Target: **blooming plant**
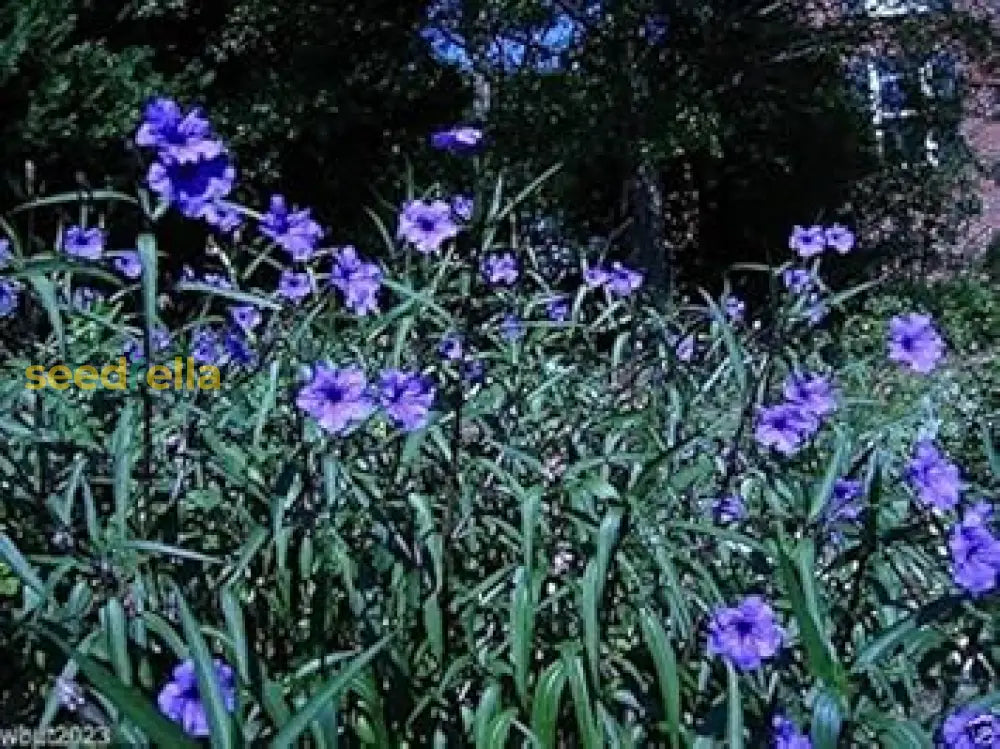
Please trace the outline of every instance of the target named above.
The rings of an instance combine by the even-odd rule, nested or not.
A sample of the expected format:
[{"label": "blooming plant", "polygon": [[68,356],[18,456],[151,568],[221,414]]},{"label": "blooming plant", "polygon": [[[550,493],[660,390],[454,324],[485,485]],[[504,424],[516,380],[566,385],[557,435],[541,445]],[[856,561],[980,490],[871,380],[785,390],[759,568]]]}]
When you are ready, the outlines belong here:
[{"label": "blooming plant", "polygon": [[[121,746],[179,746],[207,738],[215,746],[776,746],[994,746],[998,735],[995,606],[1000,574],[1000,539],[993,512],[1000,466],[988,429],[982,464],[962,465],[940,417],[955,361],[947,328],[916,308],[880,322],[877,348],[853,357],[827,312],[844,310],[860,290],[834,291],[824,282],[824,266],[855,250],[856,236],[845,226],[794,228],[785,264],[765,270],[776,293],[770,305],[725,291],[688,305],[647,293],[645,274],[614,253],[571,255],[554,274],[531,237],[509,229],[533,191],[506,199],[502,179],[475,195],[450,195],[441,185],[376,218],[385,245],[332,234],[309,209],[275,194],[264,207],[242,206],[232,157],[203,111],[158,98],[142,113],[135,140],[150,159],[140,195],[108,193],[116,212],[88,205],[84,222],[40,243],[18,217],[79,199],[71,194],[12,213],[0,252],[0,318],[34,321],[36,334],[8,361],[0,397],[0,487],[7,512],[0,557],[21,585],[10,663],[43,671],[50,685],[36,716],[40,723],[87,721],[111,726]],[[27,391],[15,379],[27,363],[84,363],[96,353],[140,359],[188,357],[224,370],[218,390]],[[157,223],[170,211],[206,226],[213,240],[204,267],[173,272]],[[458,127],[431,136],[432,148],[466,158],[488,148],[478,129]],[[106,250],[105,223],[122,209],[142,213],[134,250]],[[487,161],[457,159],[472,171]]]}]

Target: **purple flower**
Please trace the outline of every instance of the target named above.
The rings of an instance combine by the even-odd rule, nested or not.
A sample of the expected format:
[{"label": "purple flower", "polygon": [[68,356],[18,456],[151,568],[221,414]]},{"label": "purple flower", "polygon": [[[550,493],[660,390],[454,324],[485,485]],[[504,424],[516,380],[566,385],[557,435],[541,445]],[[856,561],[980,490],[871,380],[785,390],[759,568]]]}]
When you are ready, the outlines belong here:
[{"label": "purple flower", "polygon": [[606,283],[608,289],[611,294],[615,296],[627,296],[641,287],[643,280],[643,275],[639,272],[628,268],[618,262],[613,262]]},{"label": "purple flower", "polygon": [[849,229],[838,224],[834,225],[825,229],[824,235],[826,246],[843,255],[851,251],[855,244],[855,235]]},{"label": "purple flower", "polygon": [[546,310],[549,319],[555,322],[563,322],[569,317],[570,309],[568,301],[563,295],[547,301]]},{"label": "purple flower", "polygon": [[690,362],[694,356],[695,348],[695,336],[692,334],[688,334],[677,343],[675,349],[675,353],[680,361],[685,362]]},{"label": "purple flower", "polygon": [[368,418],[374,408],[374,404],[368,392],[366,379],[363,371],[357,368],[337,369],[318,364],[310,382],[301,389],[297,397],[296,405],[317,420],[323,429],[334,434],[343,435]]},{"label": "purple flower", "polygon": [[234,207],[223,201],[216,201],[206,206],[203,217],[206,223],[214,227],[224,234],[231,234],[239,228],[243,219],[241,215]]},{"label": "purple flower", "polygon": [[130,279],[136,279],[140,277],[142,272],[142,267],[138,252],[134,251],[125,251],[113,259],[113,265],[118,272]]},{"label": "purple flower", "polygon": [[378,265],[361,261],[353,245],[341,248],[335,258],[330,278],[331,283],[344,294],[346,304],[354,313],[362,316],[373,311],[377,311],[379,291],[383,275]]},{"label": "purple flower", "polygon": [[797,405],[788,402],[773,406],[762,408],[759,415],[755,436],[758,443],[765,447],[771,447],[785,455],[791,455],[798,451],[802,445],[818,429],[818,420],[814,415]]},{"label": "purple flower", "polygon": [[259,227],[261,232],[275,242],[291,255],[293,261],[300,262],[308,261],[314,254],[316,246],[323,236],[323,230],[311,217],[310,209],[290,211],[283,195],[273,195],[270,200],[269,210],[263,217]]},{"label": "purple flower", "polygon": [[944,355],[944,342],[934,327],[931,316],[922,314],[911,313],[906,315],[892,317],[889,327],[889,359],[908,366],[914,371],[923,374],[931,372]]},{"label": "purple flower", "polygon": [[152,147],[158,149],[161,158],[179,163],[189,163],[217,158],[223,151],[222,143],[212,137],[211,124],[203,117],[200,109],[195,108],[184,114],[176,102],[165,98],[157,98],[150,102],[145,109],[144,120],[137,131],[136,144],[141,147]]},{"label": "purple flower", "polygon": [[422,200],[414,200],[405,204],[400,214],[397,237],[403,239],[412,244],[422,254],[438,253],[444,242],[457,236],[458,228],[451,214],[451,208],[445,201],[437,200],[429,203]]},{"label": "purple flower", "polygon": [[78,226],[72,226],[66,230],[62,243],[62,248],[65,253],[72,256],[93,260],[100,260],[104,247],[104,232],[98,228],[84,229]]},{"label": "purple flower", "polygon": [[104,297],[100,292],[90,287],[79,287],[73,290],[70,300],[70,304],[73,309],[79,311],[89,311],[96,302],[103,301]]},{"label": "purple flower", "polygon": [[294,302],[299,302],[311,293],[312,289],[312,283],[308,273],[289,270],[284,270],[280,276],[278,288],[278,294]]},{"label": "purple flower", "polygon": [[786,380],[783,391],[786,401],[797,406],[819,418],[831,414],[836,410],[837,404],[835,392],[828,379],[821,375],[806,373],[793,373]]},{"label": "purple flower", "polygon": [[596,288],[604,285],[609,279],[609,272],[599,265],[594,267],[585,269],[583,276],[584,281],[587,286],[591,288]]},{"label": "purple flower", "polygon": [[474,209],[474,202],[472,198],[467,196],[459,195],[452,198],[451,205],[452,212],[454,216],[463,221],[469,221],[473,215]]},{"label": "purple flower", "polygon": [[922,504],[942,510],[952,509],[958,503],[962,489],[962,483],[958,466],[951,462],[928,440],[923,440],[917,444],[914,456],[907,465],[906,478],[917,493],[919,500]]},{"label": "purple flower", "polygon": [[795,225],[789,239],[789,249],[796,251],[801,258],[809,258],[820,254],[825,250],[827,243],[826,235],[823,227],[815,225],[807,228]]},{"label": "purple flower", "polygon": [[829,310],[825,303],[819,300],[817,295],[810,296],[810,304],[805,310],[807,318],[811,324],[816,325],[828,314]]},{"label": "purple flower", "polygon": [[460,155],[474,153],[480,145],[484,134],[480,129],[468,126],[458,126],[450,129],[433,133],[430,140],[433,148],[443,150]]},{"label": "purple flower", "polygon": [[805,734],[801,733],[795,723],[783,715],[779,714],[775,716],[772,723],[773,729],[773,749],[811,749],[812,745],[810,740]]},{"label": "purple flower", "polygon": [[856,521],[860,516],[863,509],[859,501],[863,495],[863,488],[861,482],[848,479],[838,479],[835,483],[828,503],[824,510],[824,517],[827,524],[832,525],[842,521]]},{"label": "purple flower", "polygon": [[721,524],[727,524],[747,518],[747,513],[742,496],[737,495],[724,496],[714,500],[711,507],[714,522]]},{"label": "purple flower", "polygon": [[500,332],[502,337],[509,341],[514,341],[522,337],[525,332],[525,327],[522,321],[513,313],[505,315],[500,324]]},{"label": "purple flower", "polygon": [[245,366],[251,366],[255,364],[257,360],[256,352],[251,348],[244,332],[237,328],[228,330],[225,335],[223,341],[223,347],[228,360],[238,365]]},{"label": "purple flower", "polygon": [[719,655],[741,670],[757,669],[764,660],[774,656],[782,645],[783,633],[777,624],[774,612],[770,606],[761,596],[748,596],[735,607],[721,607],[716,610],[709,625],[708,644],[708,655]]},{"label": "purple flower", "polygon": [[215,365],[221,360],[223,351],[216,332],[209,328],[197,328],[192,331],[190,355],[196,362],[206,364]]},{"label": "purple flower", "polygon": [[407,372],[391,368],[382,373],[379,384],[380,402],[385,411],[403,431],[408,432],[423,428],[428,423],[429,411],[434,401],[435,389],[431,379],[418,373]]},{"label": "purple flower", "polygon": [[452,361],[460,359],[463,353],[462,340],[461,336],[456,333],[449,333],[442,338],[438,347],[438,351],[442,358]]},{"label": "purple flower", "polygon": [[943,749],[996,749],[1000,744],[1000,717],[993,713],[965,708],[954,711],[946,720],[941,731]]},{"label": "purple flower", "polygon": [[[185,733],[191,736],[201,737],[210,736],[210,731],[204,705],[199,692],[194,662],[189,659],[184,661],[174,668],[171,681],[164,686],[158,697],[158,705],[161,712],[171,720],[180,724]],[[236,693],[235,675],[232,668],[216,658],[214,662],[215,680],[223,699],[226,710],[231,712],[235,709]]]},{"label": "purple flower", "polygon": [[213,157],[192,162],[158,161],[151,165],[147,177],[148,186],[165,202],[176,205],[183,215],[192,219],[203,219],[217,211],[216,203],[231,193],[236,177],[236,169],[231,163],[227,154],[223,152]]},{"label": "purple flower", "polygon": [[745,314],[746,304],[740,299],[733,295],[726,295],[723,306],[725,314],[734,322],[738,322],[742,320]]},{"label": "purple flower", "polygon": [[800,294],[810,290],[814,283],[815,279],[810,271],[803,269],[788,268],[783,272],[782,277],[786,288],[791,292],[795,294]]},{"label": "purple flower", "polygon": [[484,257],[481,266],[482,275],[487,283],[493,285],[501,284],[510,285],[514,284],[518,277],[518,263],[512,254],[508,252],[501,255],[495,254]]},{"label": "purple flower", "polygon": [[975,595],[980,595],[996,588],[1000,574],[1000,540],[994,536],[987,524],[991,517],[991,509],[984,503],[980,503],[966,513],[962,521],[955,526],[949,540],[949,547],[953,564],[953,578],[960,587]]},{"label": "purple flower", "polygon": [[10,241],[4,238],[0,238],[0,269],[1,269],[7,266],[13,258],[13,254],[11,250],[11,245]]},{"label": "purple flower", "polygon": [[252,305],[242,305],[229,308],[231,320],[245,333],[252,332],[260,323],[262,318],[258,309]]},{"label": "purple flower", "polygon": [[[142,337],[136,338],[132,337],[127,339],[124,343],[123,348],[123,352],[127,359],[133,363],[144,360],[144,342]],[[163,325],[157,325],[151,332],[151,340],[154,352],[166,350],[171,345],[172,339],[170,333]]]},{"label": "purple flower", "polygon": [[20,285],[16,282],[6,279],[0,279],[0,318],[11,316],[18,306],[19,300]]},{"label": "purple flower", "polygon": [[473,384],[478,384],[483,382],[485,378],[485,365],[482,360],[477,359],[466,362],[464,369],[463,376],[468,383]]}]

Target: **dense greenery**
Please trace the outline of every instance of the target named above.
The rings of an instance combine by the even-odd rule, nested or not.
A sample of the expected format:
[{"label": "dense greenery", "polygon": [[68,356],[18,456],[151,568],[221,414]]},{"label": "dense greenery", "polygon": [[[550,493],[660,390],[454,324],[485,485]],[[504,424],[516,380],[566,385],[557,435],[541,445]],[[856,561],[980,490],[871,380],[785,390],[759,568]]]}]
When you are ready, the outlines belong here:
[{"label": "dense greenery", "polygon": [[[600,18],[577,3],[308,4],[133,2],[120,8],[66,0],[0,6],[0,94],[13,104],[1,149],[9,179],[0,228],[0,727],[88,726],[117,746],[374,746],[967,747],[1000,728],[997,630],[1000,530],[989,509],[1000,487],[1000,310],[994,257],[954,278],[922,278],[961,213],[966,164],[956,143],[938,168],[878,158],[843,57],[877,30],[861,17],[814,28],[784,2],[609,2]],[[962,16],[892,24],[883,32],[916,49],[975,34]],[[545,68],[534,28],[547,28],[556,9],[582,24]],[[428,23],[467,51],[457,66],[430,55]],[[159,383],[145,379],[151,364],[194,368]],[[490,52],[499,37],[509,57],[519,35],[532,41],[505,63]],[[121,360],[128,374],[123,388],[98,376]],[[925,262],[902,280],[885,257]],[[939,101],[928,118],[954,119],[956,100]],[[482,128],[439,128],[475,118]]]}]

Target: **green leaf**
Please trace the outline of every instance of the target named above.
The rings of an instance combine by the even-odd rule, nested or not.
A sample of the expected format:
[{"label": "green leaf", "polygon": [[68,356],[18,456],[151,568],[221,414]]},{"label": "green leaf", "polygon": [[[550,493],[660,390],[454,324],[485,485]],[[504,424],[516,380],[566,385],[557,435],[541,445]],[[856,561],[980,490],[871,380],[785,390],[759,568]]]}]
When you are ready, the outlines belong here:
[{"label": "green leaf", "polygon": [[643,609],[640,613],[640,624],[644,640],[652,657],[658,680],[671,746],[675,749],[680,748],[680,718],[681,714],[680,687],[676,656],[665,631],[657,616],[650,609]]},{"label": "green leaf", "polygon": [[522,566],[515,571],[511,608],[511,656],[514,672],[514,683],[517,694],[523,704],[527,706],[528,696],[527,682],[530,671],[534,626],[534,614],[536,606],[532,592],[532,583],[529,571]]},{"label": "green leaf", "polygon": [[500,686],[495,682],[491,682],[482,693],[474,715],[473,732],[476,749],[486,749],[489,745],[489,731],[492,721],[500,706]]},{"label": "green leaf", "polygon": [[814,701],[812,712],[811,735],[813,749],[837,749],[842,722],[841,707],[838,698],[827,690],[820,690]]},{"label": "green leaf", "polygon": [[57,635],[44,629],[41,631],[56,644],[70,658],[75,662],[88,681],[128,719],[144,732],[147,738],[156,746],[183,749],[198,749],[199,744],[191,741],[176,724],[167,719],[145,699],[139,691],[124,684],[102,666],[74,648]]},{"label": "green leaf", "polygon": [[156,238],[150,233],[141,233],[137,239],[137,248],[142,270],[141,278],[143,294],[143,318],[147,356],[151,359],[151,342],[157,319],[157,285],[158,263]]},{"label": "green leaf", "polygon": [[729,749],[743,749],[743,713],[739,682],[739,676],[732,664],[727,663],[728,700],[727,721],[727,735]]},{"label": "green leaf", "polygon": [[194,663],[199,693],[203,704],[210,732],[211,745],[216,749],[230,749],[235,746],[232,721],[224,703],[213,660],[198,624],[181,592],[175,589],[182,628]]},{"label": "green leaf", "polygon": [[66,346],[64,328],[60,311],[54,287],[51,281],[44,276],[32,274],[28,276],[29,283],[34,287],[35,291],[45,310],[56,338],[61,358],[65,361],[66,357]]},{"label": "green leaf", "polygon": [[826,506],[833,492],[833,488],[842,472],[842,468],[848,448],[846,436],[841,432],[837,437],[837,444],[828,464],[822,480],[815,489],[809,509],[808,518],[809,523],[815,522]]},{"label": "green leaf", "polygon": [[90,201],[116,201],[138,206],[138,200],[133,196],[118,191],[107,189],[65,192],[54,195],[36,199],[20,205],[10,210],[8,215],[14,215],[37,208],[60,205],[81,203],[85,200]]},{"label": "green leaf", "polygon": [[318,691],[281,729],[271,744],[272,749],[290,749],[297,744],[299,738],[324,707],[339,699],[354,677],[372,661],[395,636],[393,632],[382,638],[343,669]]},{"label": "green leaf", "polygon": [[531,730],[538,741],[541,749],[555,749],[556,727],[560,710],[560,706],[563,690],[567,681],[565,664],[561,660],[550,665],[541,675],[535,685],[531,715]]},{"label": "green leaf", "polygon": [[586,677],[582,662],[579,656],[571,656],[565,653],[563,656],[574,706],[578,729],[583,742],[584,749],[599,749],[602,745],[602,735],[595,718],[586,681]]},{"label": "green leaf", "polygon": [[110,658],[115,670],[118,679],[127,686],[131,686],[132,680],[132,668],[129,653],[129,647],[126,617],[121,603],[115,598],[111,598],[105,608],[106,625]]},{"label": "green leaf", "polygon": [[243,303],[274,310],[281,310],[281,305],[269,298],[233,289],[220,288],[203,283],[189,282],[180,282],[175,287],[177,291],[194,291],[227,299],[231,301]]}]

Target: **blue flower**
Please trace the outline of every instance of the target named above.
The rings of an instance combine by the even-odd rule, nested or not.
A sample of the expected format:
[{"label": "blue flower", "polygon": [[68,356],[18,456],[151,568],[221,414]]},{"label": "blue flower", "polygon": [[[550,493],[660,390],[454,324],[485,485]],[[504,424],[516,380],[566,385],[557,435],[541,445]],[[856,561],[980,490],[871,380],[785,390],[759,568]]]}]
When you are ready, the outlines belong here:
[{"label": "blue flower", "polygon": [[11,250],[11,245],[10,241],[4,238],[0,238],[0,269],[5,268],[13,258],[13,254]]},{"label": "blue flower", "polygon": [[223,352],[217,333],[210,328],[201,327],[192,330],[190,355],[196,362],[211,365],[216,365],[221,361]]},{"label": "blue flower", "polygon": [[127,251],[121,253],[111,261],[118,272],[130,279],[136,279],[140,277],[142,272],[142,267],[138,252],[134,251]]},{"label": "blue flower", "polygon": [[312,290],[312,283],[308,273],[289,270],[282,271],[279,281],[278,294],[294,302],[299,302],[310,294]]},{"label": "blue flower", "polygon": [[784,387],[784,394],[786,401],[798,406],[817,417],[823,417],[835,412],[837,404],[835,392],[827,377],[806,372],[804,373],[794,373],[787,378]]},{"label": "blue flower", "polygon": [[953,578],[960,587],[975,595],[981,595],[996,588],[1000,577],[1000,541],[991,531],[988,524],[992,516],[992,510],[983,502],[968,510],[961,522],[954,527],[949,540],[949,547],[953,564]]},{"label": "blue flower", "polygon": [[518,263],[512,254],[508,252],[501,255],[493,254],[484,258],[481,265],[481,270],[486,283],[493,285],[501,284],[510,285],[515,283],[518,277]]},{"label": "blue flower", "polygon": [[840,254],[846,254],[853,249],[855,242],[855,235],[849,229],[838,224],[834,225],[825,229],[824,233],[824,237],[826,245]]},{"label": "blue flower", "polygon": [[919,500],[922,504],[942,510],[952,509],[959,501],[963,486],[958,466],[951,462],[928,439],[917,443],[915,454],[906,467],[906,477],[913,489],[917,492]]},{"label": "blue flower", "polygon": [[824,228],[820,226],[813,226],[806,228],[796,225],[793,230],[789,239],[789,249],[796,251],[801,258],[809,258],[820,254],[826,249],[827,240]]},{"label": "blue flower", "polygon": [[[172,721],[179,723],[186,734],[197,737],[206,737],[211,735],[204,704],[199,692],[194,662],[189,659],[184,661],[174,668],[171,681],[166,684],[158,695],[158,705],[161,712]],[[235,708],[236,688],[234,670],[217,658],[214,662],[214,677],[221,693],[225,709],[231,713]]]},{"label": "blue flower", "polygon": [[712,504],[711,508],[713,519],[716,523],[723,524],[727,524],[747,518],[747,513],[742,496],[736,495],[731,495],[715,499]]},{"label": "blue flower", "polygon": [[962,708],[954,712],[946,719],[941,731],[942,745],[943,749],[996,749],[1000,744],[1000,716],[988,711],[976,710],[969,708]]},{"label": "blue flower", "polygon": [[175,204],[183,215],[192,219],[203,219],[214,215],[218,208],[217,203],[231,192],[236,178],[236,170],[224,152],[213,157],[191,162],[167,161],[158,161],[151,164],[147,177],[148,186],[166,203]]},{"label": "blue flower", "polygon": [[565,296],[560,296],[547,301],[546,309],[549,319],[555,322],[563,322],[569,317],[570,309],[568,301]]},{"label": "blue flower", "polygon": [[809,291],[816,280],[810,271],[803,269],[788,268],[782,274],[783,281],[787,289],[794,294],[800,294]]},{"label": "blue flower", "polygon": [[621,297],[629,295],[640,288],[643,282],[643,276],[640,272],[630,269],[618,262],[613,262],[610,270],[607,274],[606,285],[608,290],[612,295]]},{"label": "blue flower", "polygon": [[459,229],[452,216],[452,209],[445,201],[437,200],[429,203],[422,200],[414,200],[405,204],[399,216],[397,238],[403,239],[411,244],[422,254],[430,254],[437,253],[445,242],[457,236]]},{"label": "blue flower", "polygon": [[522,321],[515,315],[510,313],[505,315],[500,325],[500,332],[503,338],[509,341],[513,341],[522,337],[525,332],[525,327]]},{"label": "blue flower", "polygon": [[245,334],[238,328],[227,330],[224,337],[223,346],[227,359],[235,364],[243,366],[251,366],[255,364],[257,360],[256,352],[251,348]]},{"label": "blue flower", "polygon": [[175,101],[162,97],[152,100],[146,107],[144,117],[136,136],[136,144],[141,147],[157,148],[161,157],[179,163],[190,163],[217,158],[224,151],[221,142],[212,137],[211,125],[197,107],[185,114]]},{"label": "blue flower", "polygon": [[686,363],[691,361],[695,352],[695,335],[689,334],[678,341],[675,347],[675,353],[679,360]]},{"label": "blue flower", "polygon": [[892,317],[889,326],[889,360],[908,366],[912,370],[921,374],[926,374],[932,371],[944,356],[944,343],[933,324],[931,316],[922,314],[911,313],[906,315]]},{"label": "blue flower", "polygon": [[345,296],[345,303],[355,314],[363,316],[378,309],[378,296],[383,274],[378,265],[362,261],[353,246],[344,246],[338,253],[335,259],[330,278],[331,284],[340,290]]},{"label": "blue flower", "polygon": [[746,598],[734,607],[720,607],[715,611],[709,624],[708,655],[719,655],[742,671],[757,669],[764,660],[773,657],[781,647],[783,640],[783,632],[779,627],[773,610],[763,598],[755,595]]},{"label": "blue flower", "polygon": [[62,241],[62,249],[67,254],[73,256],[91,260],[97,260],[101,258],[104,247],[104,232],[98,228],[84,229],[78,226],[72,226],[67,229]]},{"label": "blue flower", "polygon": [[785,455],[791,455],[798,451],[801,447],[818,429],[818,420],[812,413],[795,404],[785,403],[761,409],[755,433],[755,437],[758,443],[765,447],[770,447]]},{"label": "blue flower", "polygon": [[89,311],[96,302],[100,302],[104,300],[104,295],[98,291],[90,287],[81,286],[73,290],[70,300],[71,308],[77,311]]},{"label": "blue flower", "polygon": [[19,300],[20,285],[16,282],[6,279],[0,279],[0,318],[11,316],[18,306]]},{"label": "blue flower", "polygon": [[591,288],[597,288],[604,285],[609,279],[609,272],[599,265],[590,268],[586,268],[583,275],[584,283]]},{"label": "blue flower", "polygon": [[311,381],[299,391],[296,402],[296,406],[315,418],[324,430],[337,435],[344,435],[366,420],[374,409],[374,403],[369,393],[364,372],[357,368],[338,369],[319,364],[314,370]]},{"label": "blue flower", "polygon": [[322,238],[324,233],[319,224],[312,219],[310,209],[290,211],[283,196],[274,194],[270,200],[269,211],[264,215],[259,227],[262,234],[270,238],[290,254],[293,261],[306,262],[314,255],[317,244]]},{"label": "blue flower", "polygon": [[241,225],[243,220],[242,216],[236,208],[229,204],[221,200],[217,200],[206,206],[203,216],[204,221],[209,225],[214,227],[224,234],[233,234]]},{"label": "blue flower", "polygon": [[449,333],[442,338],[438,347],[439,354],[446,360],[455,361],[461,358],[463,354],[462,337],[456,333]]},{"label": "blue flower", "polygon": [[[142,338],[130,337],[124,343],[123,348],[123,352],[129,362],[135,363],[144,360],[144,343]],[[151,340],[154,353],[165,350],[170,346],[172,339],[168,330],[163,325],[157,325],[151,332]]]},{"label": "blue flower", "polygon": [[260,323],[262,318],[259,310],[254,305],[242,305],[229,308],[230,316],[234,323],[245,333],[251,333]]},{"label": "blue flower", "polygon": [[479,359],[475,359],[466,362],[463,373],[464,380],[471,384],[479,384],[485,381],[485,365],[483,361]]},{"label": "blue flower", "polygon": [[744,302],[734,295],[727,295],[724,300],[723,305],[724,311],[731,321],[737,322],[741,321],[744,317],[746,306]]},{"label": "blue flower", "polygon": [[407,372],[395,369],[389,369],[382,373],[379,383],[380,403],[386,412],[403,431],[410,432],[426,426],[435,394],[435,389],[430,379],[418,373]]},{"label": "blue flower", "polygon": [[478,150],[482,142],[483,134],[480,129],[469,126],[459,126],[434,133],[430,139],[432,147],[439,150],[443,150],[460,155],[471,154]]},{"label": "blue flower", "polygon": [[463,221],[469,221],[473,215],[474,209],[474,202],[472,198],[467,196],[458,195],[453,197],[451,202],[452,212],[456,217]]},{"label": "blue flower", "polygon": [[800,732],[796,724],[782,714],[775,716],[772,722],[773,730],[773,749],[811,749],[812,745],[810,739],[804,734]]}]

